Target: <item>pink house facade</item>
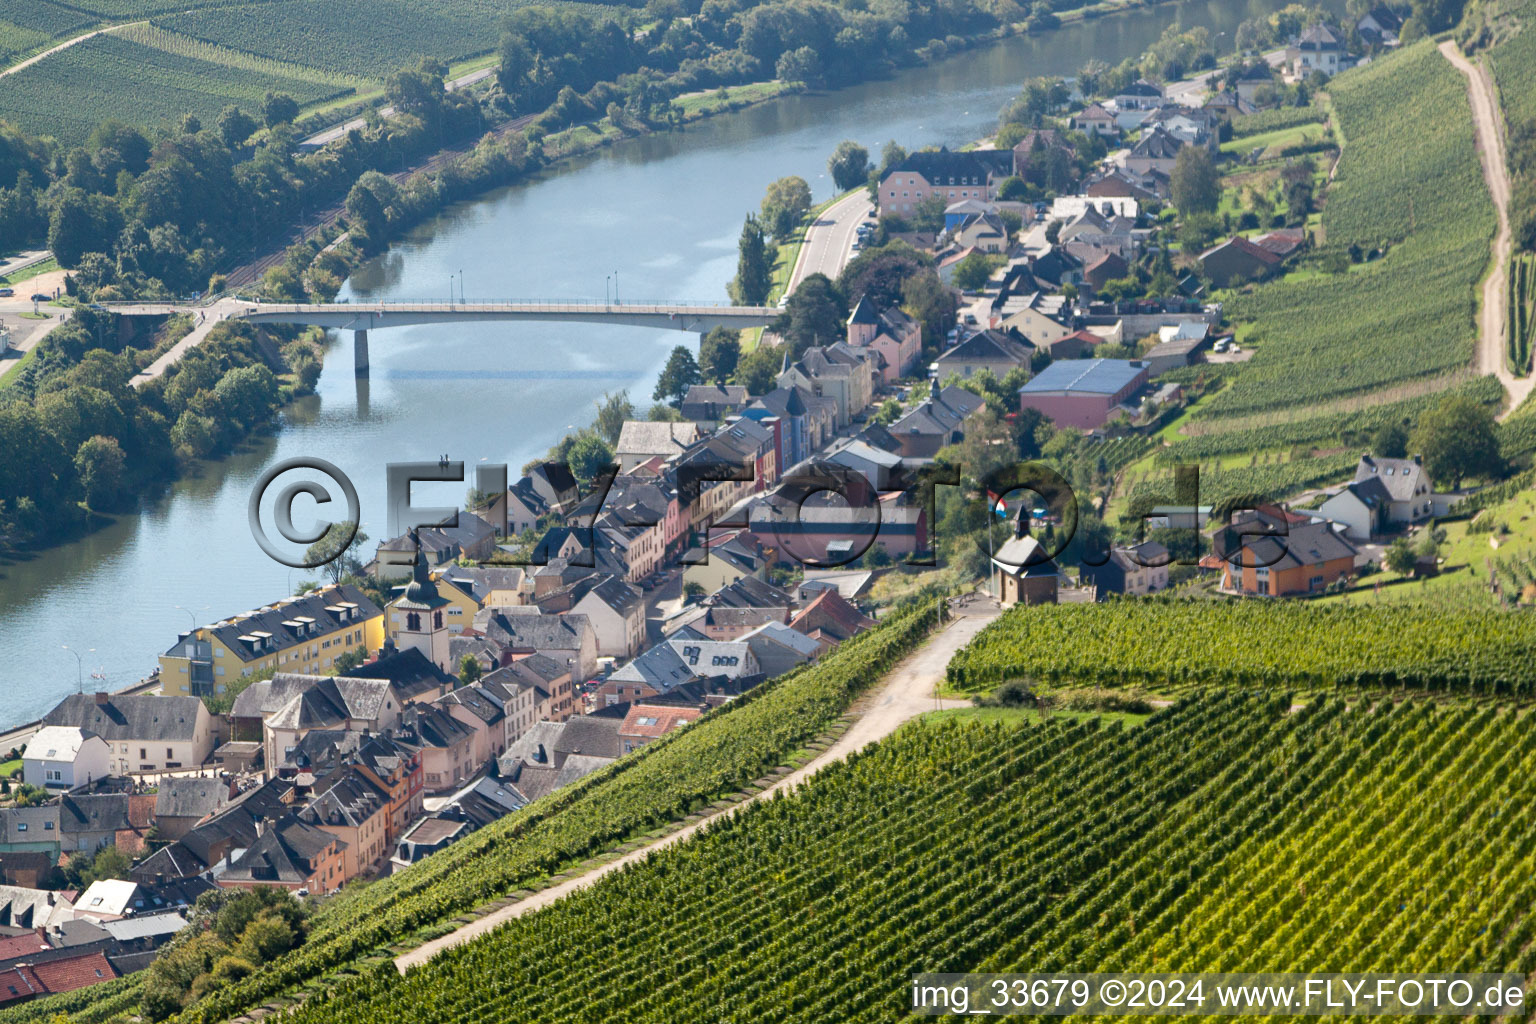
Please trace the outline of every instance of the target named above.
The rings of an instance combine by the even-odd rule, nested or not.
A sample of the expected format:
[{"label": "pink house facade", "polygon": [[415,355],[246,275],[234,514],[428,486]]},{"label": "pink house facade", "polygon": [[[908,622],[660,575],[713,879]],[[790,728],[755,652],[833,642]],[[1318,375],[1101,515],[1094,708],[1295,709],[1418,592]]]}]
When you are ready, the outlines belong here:
[{"label": "pink house facade", "polygon": [[883,383],[888,385],[913,374],[921,355],[921,325],[896,308],[878,314],[867,295],[860,299],[848,321],[847,342],[851,347],[869,349],[880,357],[880,376]]}]

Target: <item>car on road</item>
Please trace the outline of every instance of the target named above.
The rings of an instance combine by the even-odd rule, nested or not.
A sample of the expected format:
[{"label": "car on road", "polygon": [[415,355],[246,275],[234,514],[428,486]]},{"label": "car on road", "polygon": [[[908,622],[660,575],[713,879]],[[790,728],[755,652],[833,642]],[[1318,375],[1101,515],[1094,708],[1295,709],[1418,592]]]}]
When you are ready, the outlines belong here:
[{"label": "car on road", "polygon": [[10,288],[0,288],[0,298],[14,297],[14,289]]},{"label": "car on road", "polygon": [[41,293],[35,293],[30,297],[30,301],[37,302],[46,302],[51,301],[51,296]]}]

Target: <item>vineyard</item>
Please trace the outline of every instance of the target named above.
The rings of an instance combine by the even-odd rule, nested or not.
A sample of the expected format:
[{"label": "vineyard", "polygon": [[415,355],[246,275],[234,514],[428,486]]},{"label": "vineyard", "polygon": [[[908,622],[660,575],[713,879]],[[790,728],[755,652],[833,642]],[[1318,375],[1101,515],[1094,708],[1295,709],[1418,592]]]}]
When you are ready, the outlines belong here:
[{"label": "vineyard", "polygon": [[1536,794],[1536,734],[1513,712],[1406,702],[1371,709],[1328,698],[1288,714],[1289,697],[1217,694],[1182,701],[1134,729],[1059,718],[1037,725],[947,723],[909,727],[871,750],[819,774],[792,797],[765,801],[544,910],[516,920],[401,977],[387,963],[353,978],[284,1018],[292,1024],[488,1024],[504,1022],[884,1021],[907,1018],[910,976],[922,971],[1269,970],[1521,970],[1536,966],[1536,919],[1526,912],[1536,896],[1536,818],[1520,812]]},{"label": "vineyard", "polygon": [[1250,114],[1236,116],[1232,120],[1232,138],[1241,138],[1310,124],[1323,123],[1324,115],[1315,107],[1310,106],[1298,107],[1279,107]]},{"label": "vineyard", "polygon": [[93,23],[96,19],[89,15],[57,5],[46,0],[0,0],[0,68],[9,65],[21,56],[42,48],[57,38]]},{"label": "vineyard", "polygon": [[[305,105],[346,93],[347,88],[308,72],[304,78],[245,67],[233,67],[106,33],[86,40],[7,78],[0,92],[0,116],[29,133],[52,136],[67,144],[81,143],[102,121],[111,118],[134,124],[154,124],[175,121],[188,111],[210,125],[225,105],[234,104],[257,113],[266,91],[286,93]],[[101,88],[104,80],[114,83],[111,89]]]},{"label": "vineyard", "polygon": [[1322,221],[1329,247],[1356,245],[1363,251],[1386,248],[1384,257],[1354,266],[1349,272],[1273,282],[1233,298],[1226,309],[1235,319],[1257,323],[1256,355],[1232,385],[1210,399],[1199,415],[1218,419],[1268,412],[1316,415],[1319,404],[1463,368],[1471,362],[1473,347],[1473,286],[1486,266],[1495,217],[1478,166],[1464,79],[1426,41],[1338,76],[1329,84],[1335,127],[1345,142],[1335,181],[1329,186]]},{"label": "vineyard", "polygon": [[1497,411],[1505,395],[1495,377],[1476,377],[1445,391],[1370,407],[1356,412],[1302,419],[1244,430],[1233,430],[1177,437],[1172,444],[1159,450],[1156,457],[1158,462],[1168,464],[1199,462],[1208,459],[1306,445],[1341,443],[1355,447],[1366,447],[1376,431],[1389,422],[1412,423],[1422,414],[1441,402],[1447,394],[1465,395]]},{"label": "vineyard", "polygon": [[[197,10],[155,18],[156,26],[280,62],[304,65],[334,73],[381,81],[398,68],[414,64],[422,55],[451,60],[489,52],[497,45],[500,21],[520,3],[485,0],[279,0],[275,3]],[[597,11],[597,5],[580,5]]]},{"label": "vineyard", "polygon": [[[1184,458],[1183,463],[1200,466],[1199,504],[1217,504],[1227,498],[1249,494],[1265,494],[1277,500],[1307,489],[1338,482],[1350,477],[1358,460],[1358,451],[1347,451],[1316,458],[1294,458],[1270,462],[1256,461],[1253,465],[1222,466],[1220,462]],[[1136,474],[1128,473],[1120,488],[1132,497],[1144,494],[1171,501],[1175,491],[1173,465],[1164,463]],[[1269,458],[1281,459],[1281,452],[1268,456],[1253,456],[1257,459]],[[1169,450],[1178,455],[1182,445]]]},{"label": "vineyard", "polygon": [[[718,797],[734,793],[785,762],[828,727],[859,693],[922,641],[934,620],[931,603],[925,609],[893,612],[880,626],[846,643],[818,663],[761,685],[715,712],[510,817],[485,828],[407,870],[330,900],[315,918],[308,942],[243,981],[223,986],[184,1015],[187,1020],[221,1021],[290,989],[413,936],[441,929],[455,916],[547,879],[551,874],[702,809]],[[0,1013],[0,1024],[20,1024],[37,1018]]]},{"label": "vineyard", "polygon": [[1490,20],[1502,28],[1501,37],[1488,51],[1488,59],[1492,69],[1507,125],[1536,118],[1536,33],[1529,31],[1536,20],[1536,4],[1529,0],[1501,0],[1490,8]]},{"label": "vineyard", "polygon": [[1512,255],[1508,268],[1508,302],[1506,332],[1509,365],[1514,373],[1522,376],[1530,371],[1532,348],[1536,340],[1536,255],[1524,253]]},{"label": "vineyard", "polygon": [[951,687],[968,692],[988,692],[1007,679],[1027,676],[1051,684],[1147,687],[1163,693],[1199,686],[1406,688],[1536,696],[1536,620],[1490,610],[1428,610],[1416,607],[1314,606],[1304,602],[1127,600],[1095,605],[1019,607],[1001,616],[952,660],[947,673]]}]

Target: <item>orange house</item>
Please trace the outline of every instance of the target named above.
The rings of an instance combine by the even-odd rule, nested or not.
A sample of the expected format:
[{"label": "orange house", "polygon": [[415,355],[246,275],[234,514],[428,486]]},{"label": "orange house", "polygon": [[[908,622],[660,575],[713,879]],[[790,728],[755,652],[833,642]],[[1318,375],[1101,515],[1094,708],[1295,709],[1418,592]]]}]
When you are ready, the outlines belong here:
[{"label": "orange house", "polygon": [[1285,535],[1248,537],[1248,543],[1230,549],[1223,559],[1222,589],[1231,593],[1251,596],[1282,597],[1318,593],[1334,582],[1354,574],[1356,549],[1326,521],[1300,523],[1289,523]]}]

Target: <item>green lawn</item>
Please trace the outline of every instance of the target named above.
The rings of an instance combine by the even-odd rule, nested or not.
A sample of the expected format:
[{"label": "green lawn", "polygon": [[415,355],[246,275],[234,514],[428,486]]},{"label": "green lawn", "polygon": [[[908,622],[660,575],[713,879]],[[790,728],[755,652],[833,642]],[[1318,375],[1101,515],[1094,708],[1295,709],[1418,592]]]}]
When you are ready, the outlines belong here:
[{"label": "green lawn", "polygon": [[35,345],[19,358],[9,358],[0,362],[0,388],[5,388],[21,373],[23,369],[36,355],[37,349]]},{"label": "green lawn", "polygon": [[1324,127],[1320,124],[1310,123],[1234,139],[1222,144],[1220,148],[1223,153],[1244,155],[1256,149],[1262,148],[1268,151],[1278,151],[1289,146],[1314,142],[1320,140],[1324,134]]},{"label": "green lawn", "polygon": [[0,762],[0,777],[9,777],[21,770],[23,762],[19,759]]}]

